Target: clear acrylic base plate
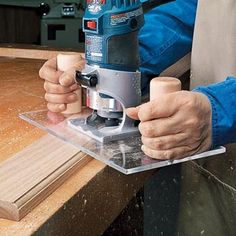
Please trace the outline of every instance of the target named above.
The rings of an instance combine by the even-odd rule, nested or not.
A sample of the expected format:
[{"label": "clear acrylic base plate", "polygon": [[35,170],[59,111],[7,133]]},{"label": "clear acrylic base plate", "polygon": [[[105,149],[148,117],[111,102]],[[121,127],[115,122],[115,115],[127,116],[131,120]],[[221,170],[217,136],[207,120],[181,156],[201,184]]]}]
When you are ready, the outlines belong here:
[{"label": "clear acrylic base plate", "polygon": [[101,161],[115,169],[125,174],[130,174],[152,169],[171,165],[196,159],[203,158],[223,153],[227,150],[223,146],[210,151],[184,158],[180,160],[155,160],[150,158],[143,153],[141,149],[141,141],[140,137],[131,137],[127,139],[119,141],[113,141],[105,144],[95,140],[84,134],[80,133],[68,126],[68,119],[80,117],[86,117],[88,114],[88,109],[84,109],[82,113],[68,117],[65,117],[60,114],[51,113],[45,110],[41,111],[36,111],[20,114],[20,118],[57,137],[77,147],[83,152]]}]

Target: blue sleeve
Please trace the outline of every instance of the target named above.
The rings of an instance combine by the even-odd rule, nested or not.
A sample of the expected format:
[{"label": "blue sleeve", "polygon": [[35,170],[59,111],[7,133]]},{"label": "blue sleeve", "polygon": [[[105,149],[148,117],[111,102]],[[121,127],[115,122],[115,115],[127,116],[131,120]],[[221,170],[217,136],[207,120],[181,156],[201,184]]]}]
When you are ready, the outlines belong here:
[{"label": "blue sleeve", "polygon": [[226,80],[220,83],[214,84],[204,87],[198,87],[194,90],[202,93],[206,95],[209,99],[211,103],[212,109],[212,146],[214,147],[230,143],[236,142],[236,78],[232,77],[228,77]]},{"label": "blue sleeve", "polygon": [[143,27],[140,31],[139,39],[140,43],[140,49],[141,65],[140,69],[142,74],[142,89],[143,93],[147,92],[148,90],[150,80],[153,75],[158,75],[165,69],[176,62],[178,60],[191,51],[192,43],[193,31],[197,5],[197,0],[176,0],[176,1],[165,4],[155,8],[145,14],[145,23]]}]

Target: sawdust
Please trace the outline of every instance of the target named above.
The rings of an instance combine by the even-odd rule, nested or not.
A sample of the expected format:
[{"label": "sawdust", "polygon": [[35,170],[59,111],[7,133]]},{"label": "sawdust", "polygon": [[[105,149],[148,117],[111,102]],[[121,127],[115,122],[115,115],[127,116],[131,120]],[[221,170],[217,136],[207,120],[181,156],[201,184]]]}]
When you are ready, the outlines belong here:
[{"label": "sawdust", "polygon": [[[14,59],[4,58],[0,63],[1,70],[0,73],[0,162],[5,160],[13,154],[19,151],[36,139],[43,135],[43,132],[37,130],[19,118],[19,113],[21,113],[34,110],[46,108],[44,99],[43,82],[38,76],[38,71],[42,64],[42,61],[33,61],[33,64],[30,60],[22,59]],[[14,68],[14,73],[12,73],[12,68]]]}]

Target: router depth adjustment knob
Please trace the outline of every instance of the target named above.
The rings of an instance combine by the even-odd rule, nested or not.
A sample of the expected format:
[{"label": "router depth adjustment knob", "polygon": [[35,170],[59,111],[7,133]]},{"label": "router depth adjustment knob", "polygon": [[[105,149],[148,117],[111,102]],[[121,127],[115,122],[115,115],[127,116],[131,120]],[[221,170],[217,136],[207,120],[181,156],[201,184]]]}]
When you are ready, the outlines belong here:
[{"label": "router depth adjustment knob", "polygon": [[98,81],[97,75],[95,74],[83,74],[79,71],[76,71],[76,82],[87,87],[95,87],[97,85]]}]

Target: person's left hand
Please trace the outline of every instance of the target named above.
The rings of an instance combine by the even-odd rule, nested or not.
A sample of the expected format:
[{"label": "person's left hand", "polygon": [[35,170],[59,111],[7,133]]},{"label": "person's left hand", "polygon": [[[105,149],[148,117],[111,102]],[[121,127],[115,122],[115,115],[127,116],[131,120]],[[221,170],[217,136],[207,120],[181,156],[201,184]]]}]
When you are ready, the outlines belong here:
[{"label": "person's left hand", "polygon": [[158,99],[153,100],[138,107],[126,109],[126,114],[133,119],[140,120],[139,129],[141,133],[143,142],[142,149],[144,153],[150,157],[157,159],[178,159],[198,153],[208,150],[211,146],[212,124],[212,118],[211,105],[208,99],[204,94],[196,92],[181,91],[172,93],[160,95]]}]

